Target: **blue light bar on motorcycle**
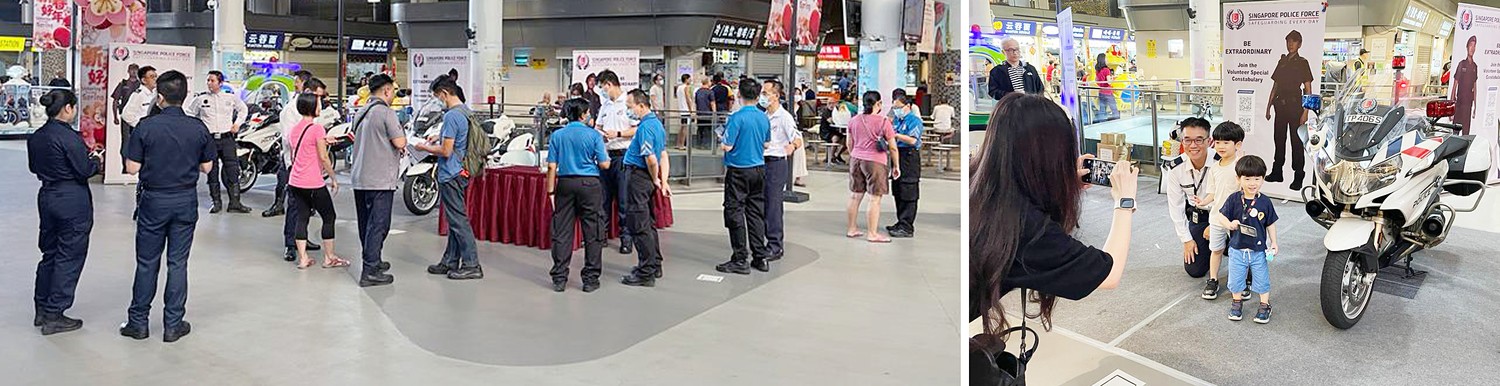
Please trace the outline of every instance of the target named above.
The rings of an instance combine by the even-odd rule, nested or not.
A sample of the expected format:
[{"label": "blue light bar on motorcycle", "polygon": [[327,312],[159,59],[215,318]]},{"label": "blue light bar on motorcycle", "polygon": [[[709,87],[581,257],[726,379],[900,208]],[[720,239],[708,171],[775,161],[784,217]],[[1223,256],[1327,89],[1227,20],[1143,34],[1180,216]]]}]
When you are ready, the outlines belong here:
[{"label": "blue light bar on motorcycle", "polygon": [[1302,98],[1302,107],[1308,110],[1311,110],[1316,112],[1320,112],[1322,104],[1320,95],[1304,95]]}]

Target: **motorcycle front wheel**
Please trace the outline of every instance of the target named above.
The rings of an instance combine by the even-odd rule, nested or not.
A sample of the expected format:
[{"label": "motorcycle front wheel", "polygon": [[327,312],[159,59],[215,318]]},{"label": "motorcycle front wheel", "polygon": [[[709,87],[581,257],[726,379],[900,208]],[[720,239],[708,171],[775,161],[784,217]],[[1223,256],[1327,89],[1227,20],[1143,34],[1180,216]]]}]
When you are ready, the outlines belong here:
[{"label": "motorcycle front wheel", "polygon": [[1365,273],[1363,260],[1355,257],[1351,251],[1330,251],[1325,259],[1320,286],[1320,300],[1322,313],[1331,325],[1340,329],[1349,329],[1360,321],[1372,296],[1375,273]]},{"label": "motorcycle front wheel", "polygon": [[416,215],[426,215],[434,209],[438,200],[438,186],[432,172],[406,177],[403,183],[403,196],[405,205],[409,212]]},{"label": "motorcycle front wheel", "polygon": [[[242,193],[248,192],[256,183],[260,174],[259,165],[254,159],[255,152],[253,151],[239,158],[240,168],[237,189]],[[228,185],[226,181],[225,185]]]}]

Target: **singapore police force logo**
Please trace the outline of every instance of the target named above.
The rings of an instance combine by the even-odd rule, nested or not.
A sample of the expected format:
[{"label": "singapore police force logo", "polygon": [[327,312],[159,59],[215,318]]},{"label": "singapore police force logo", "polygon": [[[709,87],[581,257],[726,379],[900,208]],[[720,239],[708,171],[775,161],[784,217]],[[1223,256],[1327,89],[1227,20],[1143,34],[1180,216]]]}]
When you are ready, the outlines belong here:
[{"label": "singapore police force logo", "polygon": [[130,55],[129,49],[124,47],[118,47],[113,51],[112,55],[114,59],[119,61],[123,61],[128,59]]},{"label": "singapore police force logo", "polygon": [[1243,28],[1245,24],[1245,15],[1240,9],[1233,9],[1227,14],[1226,21],[1226,26],[1232,30],[1237,30]]},{"label": "singapore police force logo", "polygon": [[1460,16],[1459,27],[1464,30],[1469,30],[1472,26],[1473,22],[1473,18],[1471,10],[1465,10]]}]

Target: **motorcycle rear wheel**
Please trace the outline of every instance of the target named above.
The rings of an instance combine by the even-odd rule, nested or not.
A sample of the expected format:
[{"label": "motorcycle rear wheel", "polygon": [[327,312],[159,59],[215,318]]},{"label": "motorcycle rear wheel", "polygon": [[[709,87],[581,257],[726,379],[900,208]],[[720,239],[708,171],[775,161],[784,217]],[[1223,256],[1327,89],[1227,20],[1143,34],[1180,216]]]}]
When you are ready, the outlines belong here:
[{"label": "motorcycle rear wheel", "polygon": [[1359,322],[1367,308],[1368,303],[1373,294],[1373,287],[1376,274],[1364,272],[1363,260],[1355,257],[1351,251],[1330,251],[1326,257],[1321,279],[1319,295],[1322,313],[1331,325],[1340,329],[1349,329]]}]

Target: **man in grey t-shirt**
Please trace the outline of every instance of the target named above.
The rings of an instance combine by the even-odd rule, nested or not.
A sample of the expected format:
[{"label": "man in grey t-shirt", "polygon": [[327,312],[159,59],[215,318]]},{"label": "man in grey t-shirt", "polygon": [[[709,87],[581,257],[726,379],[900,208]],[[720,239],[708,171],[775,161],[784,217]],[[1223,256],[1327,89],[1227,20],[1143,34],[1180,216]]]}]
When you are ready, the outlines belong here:
[{"label": "man in grey t-shirt", "polygon": [[393,282],[393,277],[385,272],[390,265],[382,260],[381,251],[390,229],[394,192],[401,183],[400,162],[407,144],[405,133],[394,110],[389,105],[395,94],[395,84],[388,75],[380,74],[370,78],[368,86],[373,99],[355,118],[355,142],[353,146],[354,158],[352,181],[355,197],[359,234],[362,246],[363,268],[359,281],[361,287],[385,285]]}]

